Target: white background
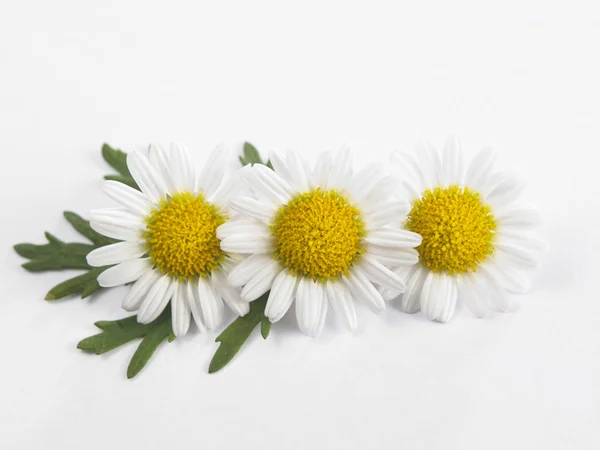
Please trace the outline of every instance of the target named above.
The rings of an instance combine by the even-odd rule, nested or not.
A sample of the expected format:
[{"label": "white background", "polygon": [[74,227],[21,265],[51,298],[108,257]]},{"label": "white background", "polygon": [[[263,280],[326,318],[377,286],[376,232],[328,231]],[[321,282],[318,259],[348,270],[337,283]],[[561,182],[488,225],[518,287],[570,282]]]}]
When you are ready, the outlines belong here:
[{"label": "white background", "polygon": [[[600,236],[598,170],[600,142],[600,7],[597,1],[524,1],[298,2],[163,2],[162,8],[148,1],[5,1],[0,8],[0,131],[2,163],[0,182],[0,448],[5,449],[380,449],[599,449],[600,445],[600,298],[598,291]],[[124,317],[119,304],[124,291],[117,288],[87,300],[71,299],[50,304],[42,300],[49,288],[72,273],[29,274],[18,266],[23,262],[10,248],[17,242],[42,242],[45,229],[67,240],[77,238],[60,214],[65,209],[87,214],[90,208],[112,205],[100,192],[101,176],[110,172],[98,153],[103,141],[127,150],[144,149],[152,141],[182,140],[190,146],[199,164],[219,141],[250,140],[261,149],[294,147],[314,158],[319,151],[355,142],[361,163],[371,159],[385,161],[392,148],[411,150],[418,138],[429,137],[439,144],[448,132],[463,136],[468,156],[489,143],[499,150],[498,168],[523,167],[530,181],[525,197],[536,202],[546,220],[540,232],[552,249],[519,311],[482,321],[461,310],[449,325],[428,322],[420,315],[405,315],[393,304],[379,317],[361,309],[357,333],[347,333],[332,316],[322,337],[313,340],[298,333],[293,313],[277,324],[266,342],[255,334],[228,368],[213,376],[205,373],[215,349],[214,336],[195,333],[161,348],[139,377],[129,382],[124,374],[135,343],[97,358],[74,348],[81,338],[94,333],[93,321]]]}]

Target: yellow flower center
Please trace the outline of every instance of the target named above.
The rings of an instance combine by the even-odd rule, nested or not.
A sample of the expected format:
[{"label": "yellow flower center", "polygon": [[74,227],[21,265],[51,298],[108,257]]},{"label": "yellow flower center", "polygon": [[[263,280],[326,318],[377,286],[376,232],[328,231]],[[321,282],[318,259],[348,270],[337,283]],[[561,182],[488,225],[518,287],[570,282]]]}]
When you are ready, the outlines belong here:
[{"label": "yellow flower center", "polygon": [[360,256],[363,251],[360,246],[363,228],[359,210],[350,204],[348,200],[333,190],[324,191],[318,189],[314,191],[298,195],[279,209],[271,229],[276,242],[275,258],[293,274],[306,276],[316,280],[335,279],[348,272],[349,268]]},{"label": "yellow flower center", "polygon": [[190,193],[179,193],[161,202],[159,206],[150,213],[146,220],[147,227],[144,236],[151,261],[162,273],[181,280],[197,276],[207,276],[218,266],[225,254],[220,248],[220,242],[216,235],[216,228],[224,223],[226,219],[217,209],[214,205],[206,201],[203,196]]},{"label": "yellow flower center", "polygon": [[445,272],[449,274],[458,274],[476,270],[477,265],[484,261],[487,256],[493,253],[494,249],[492,241],[496,224],[490,208],[482,203],[479,194],[471,191],[467,188],[462,189],[457,186],[451,186],[447,188],[436,187],[433,191],[427,189],[421,198],[414,203],[406,222],[406,228],[421,235],[423,239],[422,244],[418,248],[421,263],[435,272]]}]

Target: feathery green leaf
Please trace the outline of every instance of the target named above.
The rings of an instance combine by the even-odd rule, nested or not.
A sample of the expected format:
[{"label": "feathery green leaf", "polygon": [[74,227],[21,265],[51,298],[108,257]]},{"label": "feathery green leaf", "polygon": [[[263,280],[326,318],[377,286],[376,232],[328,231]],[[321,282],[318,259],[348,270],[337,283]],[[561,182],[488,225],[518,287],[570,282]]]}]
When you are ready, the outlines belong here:
[{"label": "feathery green leaf", "polygon": [[119,173],[119,175],[106,175],[104,179],[117,181],[121,182],[139,190],[139,189],[128,168],[126,160],[127,158],[127,154],[119,149],[113,148],[109,145],[105,143],[102,147],[102,154],[105,161]]}]

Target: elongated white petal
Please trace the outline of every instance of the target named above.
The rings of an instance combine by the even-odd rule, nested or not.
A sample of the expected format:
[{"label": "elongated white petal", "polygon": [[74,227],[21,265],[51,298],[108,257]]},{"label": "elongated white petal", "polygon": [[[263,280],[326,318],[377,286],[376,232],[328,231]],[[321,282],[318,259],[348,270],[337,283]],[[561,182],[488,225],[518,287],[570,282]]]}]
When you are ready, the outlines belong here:
[{"label": "elongated white petal", "polygon": [[384,202],[390,198],[390,192],[392,192],[398,187],[399,182],[395,175],[388,175],[379,179],[370,189],[366,190],[359,200],[358,200],[363,210],[368,212],[377,211]]},{"label": "elongated white petal", "polygon": [[498,229],[506,229],[518,231],[528,230],[536,227],[540,224],[541,218],[539,211],[534,206],[526,205],[513,205],[494,215]]},{"label": "elongated white petal", "polygon": [[511,235],[505,232],[499,232],[494,245],[496,251],[508,257],[521,267],[537,267],[548,250],[548,244],[543,240],[537,237],[524,234],[518,235]]},{"label": "elongated white petal", "polygon": [[228,160],[230,156],[231,150],[227,145],[220,144],[211,153],[197,181],[198,190],[202,191],[206,197],[211,197],[218,189],[222,182],[228,167]]},{"label": "elongated white petal", "polygon": [[122,301],[122,308],[128,311],[134,311],[138,309],[150,289],[161,276],[160,272],[157,268],[153,270],[147,270],[129,289]]},{"label": "elongated white petal", "polygon": [[410,184],[413,186],[415,191],[419,193],[424,191],[428,186],[424,176],[417,162],[411,155],[398,151],[394,151],[390,156],[391,163],[400,174],[402,179],[409,180]]},{"label": "elongated white petal", "polygon": [[215,289],[210,279],[206,277],[200,277],[198,281],[198,294],[199,302],[201,307],[205,325],[210,330],[214,330],[222,323],[224,309],[222,300]]},{"label": "elongated white petal", "polygon": [[372,244],[368,244],[366,248],[366,253],[373,256],[378,261],[385,266],[390,267],[413,265],[419,261],[419,255],[418,251],[412,248],[394,248],[376,245]]},{"label": "elongated white petal", "polygon": [[272,285],[265,310],[265,314],[273,324],[283,317],[290,307],[294,299],[296,293],[296,289],[299,279],[295,276],[291,274],[286,270],[282,270],[275,278]]},{"label": "elongated white petal", "polygon": [[216,233],[217,238],[221,240],[238,235],[244,234],[263,237],[267,237],[271,236],[271,232],[267,226],[262,222],[252,219],[239,219],[237,220],[230,220],[217,228]]},{"label": "elongated white petal", "polygon": [[197,327],[201,332],[205,331],[206,327],[204,323],[203,311],[201,306],[199,297],[198,280],[188,281],[190,282],[185,283],[182,289],[185,289],[185,295],[189,304],[191,313],[195,323]]},{"label": "elongated white petal", "polygon": [[248,301],[252,301],[258,298],[270,289],[275,278],[279,273],[282,270],[276,261],[272,261],[256,273],[243,288],[241,294],[241,299]]},{"label": "elongated white petal", "polygon": [[212,282],[218,294],[225,302],[230,309],[238,316],[244,316],[249,312],[250,308],[249,304],[241,299],[241,288],[231,286],[227,281],[227,276],[225,272],[221,270],[216,270],[212,272],[211,277]]},{"label": "elongated white petal", "polygon": [[388,228],[381,228],[369,231],[364,239],[366,242],[381,246],[387,246],[391,248],[411,248],[416,247],[422,243],[422,237],[418,234],[407,230]]},{"label": "elongated white petal", "polygon": [[453,278],[443,273],[439,273],[429,272],[425,280],[421,293],[420,299],[421,309],[429,319],[445,323],[449,321],[454,313],[457,297],[457,289],[456,284]]},{"label": "elongated white petal", "polygon": [[359,265],[366,277],[372,282],[380,286],[396,290],[400,292],[404,292],[406,288],[403,280],[396,274],[381,264],[373,257],[365,253],[360,260]]},{"label": "elongated white petal", "polygon": [[290,173],[290,183],[295,190],[299,192],[305,192],[309,190],[311,176],[310,169],[304,159],[295,151],[289,150],[286,156],[287,165]]},{"label": "elongated white petal", "polygon": [[325,285],[321,283],[320,288],[323,293],[323,301],[322,301],[317,324],[317,327],[315,328],[313,336],[316,337],[321,334],[324,327],[328,310],[329,301]]},{"label": "elongated white petal", "polygon": [[172,326],[173,332],[176,337],[180,337],[185,335],[189,329],[191,318],[191,312],[187,297],[187,291],[184,283],[172,283],[176,286],[171,300],[172,322]]},{"label": "elongated white petal", "polygon": [[277,211],[277,207],[274,205],[248,197],[233,200],[230,204],[232,210],[241,214],[255,218],[263,222],[268,224],[271,222]]},{"label": "elongated white petal", "polygon": [[149,258],[142,258],[125,261],[104,271],[98,276],[97,280],[100,286],[105,287],[112,287],[130,283],[141,277],[144,273],[152,268],[152,265]]},{"label": "elongated white petal", "polygon": [[148,159],[157,172],[163,180],[167,188],[167,192],[173,195],[177,193],[177,190],[171,178],[170,169],[169,152],[161,147],[160,145],[152,144],[149,149]]},{"label": "elongated white petal", "polygon": [[400,307],[402,311],[410,314],[418,312],[421,308],[420,301],[421,292],[426,278],[428,274],[428,270],[418,266],[416,268],[408,278],[406,282],[406,289],[401,298]]},{"label": "elongated white petal", "polygon": [[465,273],[460,275],[457,279],[458,298],[465,306],[473,314],[477,317],[485,318],[488,314],[488,308],[484,299],[478,290],[475,278],[471,273]]},{"label": "elongated white petal", "polygon": [[508,205],[516,200],[524,190],[526,182],[520,174],[521,173],[515,173],[508,177],[502,182],[497,185],[485,198],[485,202],[490,204],[496,211]]},{"label": "elongated white petal", "polygon": [[479,266],[477,270],[484,270],[494,279],[496,283],[504,289],[514,293],[523,294],[530,290],[530,286],[529,280],[525,277],[521,271],[517,270],[510,264],[502,264],[497,261],[489,261],[487,260]]},{"label": "elongated white petal", "polygon": [[269,253],[273,251],[274,247],[274,240],[272,237],[258,236],[251,234],[237,234],[224,239],[223,239],[220,244],[222,250],[226,252],[243,254],[264,253]]},{"label": "elongated white petal", "polygon": [[322,283],[316,282],[308,278],[301,278],[298,284],[296,295],[296,316],[299,328],[304,334],[315,337],[319,327],[324,298],[324,287]]},{"label": "elongated white petal", "polygon": [[138,258],[144,255],[147,251],[145,245],[140,242],[125,241],[100,247],[90,252],[86,257],[88,264],[95,267],[99,267],[117,264],[128,260]]},{"label": "elongated white petal", "polygon": [[320,188],[325,191],[327,188],[330,173],[332,168],[333,160],[332,154],[329,152],[322,152],[319,157],[315,166],[312,177],[311,182],[311,186],[314,188]]},{"label": "elongated white petal", "polygon": [[254,176],[255,187],[259,187],[263,194],[264,195],[272,200],[277,204],[286,204],[294,194],[294,192],[290,185],[285,181],[275,172],[266,166],[261,164],[256,164],[250,169]]},{"label": "elongated white petal", "polygon": [[115,239],[126,241],[138,241],[142,239],[143,231],[142,229],[133,229],[129,227],[124,227],[117,225],[100,222],[98,222],[91,220],[90,223],[90,227],[95,231],[105,236]]},{"label": "elongated white petal", "polygon": [[350,330],[355,330],[357,326],[357,318],[353,299],[350,292],[343,282],[335,281],[327,281],[325,286],[328,299],[336,314],[341,317]]},{"label": "elongated white petal", "polygon": [[380,180],[384,177],[385,173],[380,163],[372,162],[368,164],[352,178],[352,183],[346,187],[356,201],[361,202],[362,199],[367,196]]},{"label": "elongated white petal", "polygon": [[386,203],[382,204],[374,210],[364,215],[365,224],[367,230],[380,228],[391,223],[401,223],[411,209],[411,205],[408,203],[404,203],[396,201]]},{"label": "elongated white petal", "polygon": [[[379,285],[377,288],[381,295],[383,299],[387,302],[401,297],[402,294],[399,290]],[[405,285],[410,276],[415,269],[415,266],[403,266],[389,269],[394,273],[402,280],[404,285]]]},{"label": "elongated white petal", "polygon": [[172,181],[173,186],[177,192],[193,192],[196,188],[196,184],[195,175],[192,166],[191,160],[188,149],[183,143],[177,142],[172,142],[170,146],[169,165],[170,180]]},{"label": "elongated white petal", "polygon": [[103,185],[103,190],[106,195],[120,204],[133,213],[134,213],[143,217],[147,216],[153,207],[154,204],[141,192],[126,185],[126,184],[111,180],[106,180]]},{"label": "elongated white petal", "polygon": [[426,141],[422,141],[417,144],[417,160],[426,184],[425,188],[431,188],[440,185],[441,163],[438,153],[430,143]]},{"label": "elongated white petal", "polygon": [[361,301],[375,313],[381,313],[385,308],[385,303],[381,295],[360,269],[356,266],[351,269],[350,274],[342,276],[342,279],[353,296]]},{"label": "elongated white petal", "polygon": [[479,269],[475,275],[477,279],[477,287],[480,295],[485,296],[488,304],[492,310],[499,312],[506,312],[510,310],[512,305],[511,299],[507,291],[499,285],[495,279],[484,269]]},{"label": "elongated white petal", "polygon": [[235,287],[240,287],[244,285],[266,266],[272,264],[273,260],[272,255],[260,254],[254,254],[242,261],[229,272],[227,279],[228,283]]},{"label": "elongated white petal", "polygon": [[479,151],[479,152],[471,162],[467,170],[464,181],[466,186],[478,192],[482,192],[486,186],[491,176],[496,156],[495,151],[490,147],[486,147]]},{"label": "elongated white petal", "polygon": [[335,156],[334,162],[330,172],[328,183],[328,188],[340,189],[343,190],[347,189],[347,184],[353,173],[353,149],[348,145],[344,145]]},{"label": "elongated white petal", "polygon": [[291,174],[288,167],[285,156],[283,156],[281,152],[276,149],[272,149],[269,153],[269,159],[273,168],[278,175],[282,178],[286,180],[291,179]]},{"label": "elongated white petal", "polygon": [[164,310],[172,297],[175,290],[177,281],[173,280],[169,275],[163,275],[156,281],[150,289],[139,310],[137,316],[137,320],[139,323],[146,324],[155,320]]},{"label": "elongated white petal", "polygon": [[145,223],[144,218],[123,208],[105,208],[101,209],[95,209],[90,212],[90,220],[96,223],[108,225],[113,225],[121,228],[135,230],[141,230],[145,229]]},{"label": "elongated white petal", "polygon": [[153,203],[158,203],[164,198],[167,191],[167,186],[162,178],[146,157],[138,152],[130,152],[127,156],[127,165],[130,172],[140,189]]},{"label": "elongated white petal", "polygon": [[463,180],[462,142],[455,136],[450,136],[447,141],[443,152],[442,165],[442,184],[447,185],[461,185]]}]

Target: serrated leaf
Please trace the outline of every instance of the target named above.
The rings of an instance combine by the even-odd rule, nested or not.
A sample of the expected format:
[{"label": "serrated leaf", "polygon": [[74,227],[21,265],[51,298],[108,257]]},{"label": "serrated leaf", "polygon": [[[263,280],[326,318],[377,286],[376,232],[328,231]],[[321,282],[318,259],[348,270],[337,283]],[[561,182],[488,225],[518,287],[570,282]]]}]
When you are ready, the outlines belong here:
[{"label": "serrated leaf", "polygon": [[92,245],[80,243],[66,243],[60,240],[51,234],[47,232],[45,234],[48,244],[39,245],[26,243],[14,245],[14,250],[21,256],[30,259],[30,261],[22,265],[25,269],[35,272],[50,270],[75,269],[89,269],[92,267],[87,264],[86,255],[96,247]]},{"label": "serrated leaf", "polygon": [[[236,319],[214,340],[221,343],[210,363],[208,373],[214,373],[220,370],[230,362],[259,323],[263,323],[264,313],[268,296],[268,292],[260,298],[250,303],[250,310],[247,315]],[[266,339],[265,333],[263,336]]]},{"label": "serrated leaf", "polygon": [[57,300],[72,295],[81,295],[81,298],[85,298],[101,288],[97,281],[97,276],[109,267],[107,266],[92,269],[83,274],[67,280],[53,287],[46,295],[45,300],[50,301]]},{"label": "serrated leaf", "polygon": [[244,144],[242,157],[240,155],[240,161],[244,166],[250,164],[264,164],[257,149],[249,142],[245,142]]},{"label": "serrated leaf", "polygon": [[90,222],[84,219],[76,213],[68,211],[65,211],[63,214],[66,219],[72,226],[75,230],[99,247],[119,242],[118,240],[112,239],[105,236],[97,232],[90,227]]},{"label": "serrated leaf", "polygon": [[113,148],[109,145],[105,143],[102,147],[102,154],[105,161],[119,173],[119,175],[109,175],[104,178],[106,179],[110,179],[124,183],[136,189],[140,190],[128,169],[126,160],[127,158],[127,154],[119,149]]},{"label": "serrated leaf", "polygon": [[100,355],[137,339],[142,339],[129,364],[127,371],[128,378],[132,378],[143,369],[159,345],[166,339],[170,342],[175,338],[172,332],[170,307],[166,309],[156,320],[148,324],[138,324],[136,315],[113,321],[101,321],[94,323],[102,332],[79,341],[77,347],[83,351]]},{"label": "serrated leaf", "polygon": [[170,317],[169,320],[163,321],[147,333],[138,347],[129,364],[127,370],[127,377],[130,379],[136,376],[145,366],[159,345],[167,338],[171,343],[172,327]]}]

